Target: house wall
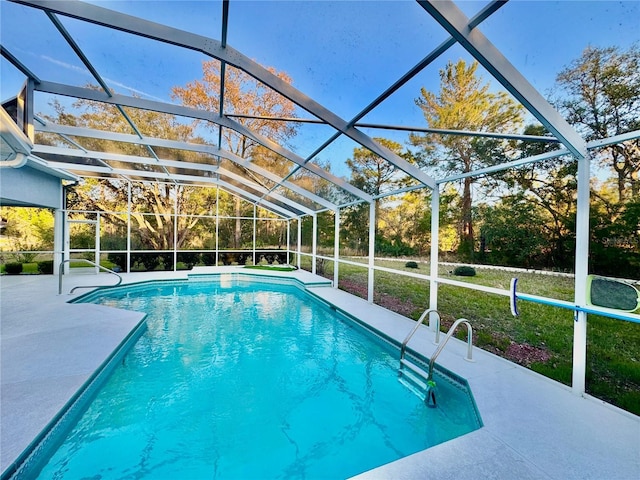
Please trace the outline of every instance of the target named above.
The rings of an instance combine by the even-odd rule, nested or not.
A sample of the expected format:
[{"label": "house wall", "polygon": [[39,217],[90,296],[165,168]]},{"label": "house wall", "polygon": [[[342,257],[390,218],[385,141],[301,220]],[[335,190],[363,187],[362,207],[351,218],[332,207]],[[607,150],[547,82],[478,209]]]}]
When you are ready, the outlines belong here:
[{"label": "house wall", "polygon": [[60,177],[52,176],[28,166],[24,166],[20,168],[0,168],[0,205],[5,206],[26,206],[48,208],[62,208],[62,183]]}]

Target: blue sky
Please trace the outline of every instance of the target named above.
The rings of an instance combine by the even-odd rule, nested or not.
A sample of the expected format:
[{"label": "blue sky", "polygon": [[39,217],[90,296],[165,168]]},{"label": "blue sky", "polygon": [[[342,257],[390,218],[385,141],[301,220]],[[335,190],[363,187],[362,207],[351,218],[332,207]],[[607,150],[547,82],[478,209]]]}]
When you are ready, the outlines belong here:
[{"label": "blue sky", "polygon": [[[231,0],[228,43],[251,58],[289,74],[298,89],[347,120],[351,118],[448,36],[443,29],[414,1],[241,1]],[[640,40],[640,1],[524,1],[512,0],[481,25],[480,29],[543,95],[553,87],[556,74],[580,55],[587,45],[602,47],[616,45],[625,48]],[[203,55],[169,46],[157,46],[148,41],[63,18],[63,22],[101,74],[116,91],[169,101],[170,88],[200,77]],[[93,79],[55,30],[44,13],[1,1],[1,43],[44,80],[84,85]],[[210,37],[220,39],[221,2],[217,1],[100,1],[98,5]],[[400,125],[424,126],[424,118],[414,102],[422,87],[437,91],[439,83],[438,72],[448,61],[473,60],[461,47],[454,46],[443,56],[366,117],[362,121]],[[16,93],[25,78],[2,58],[0,95],[4,99]],[[332,130],[322,126],[309,126],[302,129],[299,151],[303,156],[331,135]],[[351,140],[342,139],[323,154],[326,159],[344,155],[356,146]],[[465,1],[457,3],[467,16],[473,16],[486,2]],[[403,141],[407,133],[394,135],[385,131],[365,130],[370,136],[384,136]],[[484,71],[483,78],[491,82],[491,77]]]}]

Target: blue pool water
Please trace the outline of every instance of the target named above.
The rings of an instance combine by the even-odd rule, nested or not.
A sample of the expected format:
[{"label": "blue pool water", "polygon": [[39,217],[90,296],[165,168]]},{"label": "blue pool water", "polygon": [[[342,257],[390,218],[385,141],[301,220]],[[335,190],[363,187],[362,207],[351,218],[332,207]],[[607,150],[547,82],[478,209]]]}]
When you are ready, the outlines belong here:
[{"label": "blue pool water", "polygon": [[430,408],[397,380],[398,350],[354,322],[325,307],[294,286],[208,282],[181,282],[107,291],[91,298],[94,303],[147,312],[147,330],[123,359],[37,477],[43,479],[196,479],[345,478],[475,430],[479,421],[470,394],[450,381],[438,381],[438,409]]}]

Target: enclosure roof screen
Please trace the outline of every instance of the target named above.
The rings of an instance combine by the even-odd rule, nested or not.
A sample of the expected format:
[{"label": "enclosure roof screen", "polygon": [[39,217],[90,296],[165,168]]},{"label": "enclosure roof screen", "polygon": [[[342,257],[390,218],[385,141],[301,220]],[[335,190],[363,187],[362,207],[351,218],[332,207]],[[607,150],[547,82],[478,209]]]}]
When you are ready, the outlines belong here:
[{"label": "enclosure roof screen", "polygon": [[[639,2],[445,1],[98,1],[1,1],[2,100],[23,109],[32,157],[75,175],[218,187],[286,218],[325,211],[397,193],[367,189],[350,174],[348,161],[359,155],[371,156],[394,178],[403,179],[403,191],[436,187],[459,177],[439,176],[416,163],[410,138],[428,133],[554,145],[552,156],[569,155],[579,159],[586,157],[591,145],[550,104],[557,74],[589,46],[631,45],[638,40]],[[431,125],[420,104],[424,92],[439,92],[446,65],[477,65],[476,74],[489,91],[505,96],[526,113],[526,124],[540,125],[543,135],[525,135],[522,121],[496,131],[469,129],[452,117],[449,124]],[[492,170],[513,167],[514,158],[501,158]],[[483,175],[486,171],[468,171],[468,175]]]}]

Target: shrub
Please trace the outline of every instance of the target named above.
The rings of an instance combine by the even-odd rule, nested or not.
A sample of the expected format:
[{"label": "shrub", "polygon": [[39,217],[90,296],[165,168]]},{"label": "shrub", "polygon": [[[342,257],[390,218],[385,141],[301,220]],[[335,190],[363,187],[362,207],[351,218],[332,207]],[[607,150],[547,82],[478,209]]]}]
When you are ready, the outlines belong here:
[{"label": "shrub", "polygon": [[474,268],[469,266],[459,266],[454,269],[453,273],[457,276],[465,276],[469,277],[477,275],[476,274],[476,272]]},{"label": "shrub", "polygon": [[231,253],[225,253],[227,252],[223,253],[219,253],[219,262],[223,262],[221,263],[226,266],[232,265],[235,260],[235,254]]},{"label": "shrub", "polygon": [[407,268],[411,268],[415,269],[419,268],[417,262],[413,261],[409,261],[405,263],[405,267]]},{"label": "shrub", "polygon": [[53,274],[53,260],[48,260],[44,261],[41,261],[37,263],[37,268],[39,273],[44,274]]},{"label": "shrub", "polygon": [[157,254],[153,253],[135,253],[131,252],[131,262],[132,266],[136,265],[138,269],[143,269],[147,271],[153,271],[159,266],[161,261],[161,257]]},{"label": "shrub", "polygon": [[12,263],[7,263],[5,266],[5,270],[7,274],[15,275],[20,274],[23,270],[23,264],[18,262],[10,262]]},{"label": "shrub", "polygon": [[126,254],[124,253],[109,253],[107,257],[108,261],[117,266],[119,267],[121,271],[125,269],[126,263]]},{"label": "shrub", "polygon": [[237,257],[237,261],[238,265],[246,265],[247,262],[252,255],[251,254],[239,253]]},{"label": "shrub", "polygon": [[[193,268],[193,266],[198,264],[201,260],[201,254],[197,252],[178,252],[177,257],[178,263],[183,263],[185,268],[189,270]],[[181,267],[176,267],[179,268]]]}]

